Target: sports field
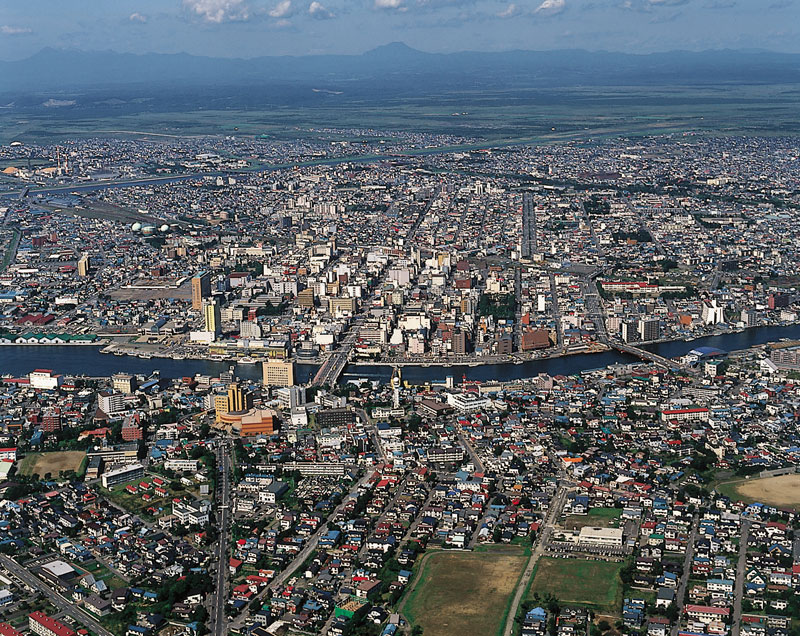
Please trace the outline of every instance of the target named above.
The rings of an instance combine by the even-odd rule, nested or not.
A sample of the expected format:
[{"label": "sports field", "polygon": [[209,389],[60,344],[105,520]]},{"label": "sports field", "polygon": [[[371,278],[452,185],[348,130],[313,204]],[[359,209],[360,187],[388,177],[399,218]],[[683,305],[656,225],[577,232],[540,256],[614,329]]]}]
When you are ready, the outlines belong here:
[{"label": "sports field", "polygon": [[613,508],[592,508],[587,515],[571,515],[567,516],[563,524],[565,528],[579,530],[584,527],[619,527],[619,521],[622,511],[621,509]]},{"label": "sports field", "polygon": [[492,636],[502,630],[509,604],[527,559],[520,550],[480,552],[435,552],[426,557],[421,571],[412,582],[412,588],[404,605],[403,612],[413,625],[418,625],[423,628],[425,636]]},{"label": "sports field", "polygon": [[18,469],[19,474],[24,475],[32,475],[37,474],[42,477],[49,473],[54,478],[58,477],[60,472],[72,471],[79,472],[82,463],[87,454],[83,451],[55,451],[57,452],[37,453],[31,453],[25,456],[20,462]]},{"label": "sports field", "polygon": [[590,608],[605,615],[619,615],[621,600],[621,582],[618,575],[624,563],[573,559],[563,559],[544,557],[537,562],[533,580],[527,595],[527,600],[532,600],[537,592],[540,598],[549,593],[554,595],[562,604],[577,605]]},{"label": "sports field", "polygon": [[767,504],[779,507],[785,507],[796,508],[800,507],[800,474],[789,474],[780,476],[736,481],[718,485],[716,489],[720,492],[734,499],[750,502],[755,502]]}]

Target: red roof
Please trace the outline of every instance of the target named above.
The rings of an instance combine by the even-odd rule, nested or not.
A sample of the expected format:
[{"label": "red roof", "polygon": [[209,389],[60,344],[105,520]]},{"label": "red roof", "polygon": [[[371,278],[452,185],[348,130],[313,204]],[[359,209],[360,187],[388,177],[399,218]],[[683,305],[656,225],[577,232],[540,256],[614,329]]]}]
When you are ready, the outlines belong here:
[{"label": "red roof", "polygon": [[39,611],[35,611],[29,615],[29,619],[30,619],[48,629],[57,636],[75,636],[76,632],[66,626],[62,623],[50,617]]},{"label": "red roof", "polygon": [[724,607],[716,607],[700,605],[688,605],[684,608],[686,613],[691,613],[716,614],[722,616],[728,616],[730,613],[730,608]]},{"label": "red roof", "polygon": [[0,623],[0,636],[22,636],[22,633],[15,629],[7,623]]}]

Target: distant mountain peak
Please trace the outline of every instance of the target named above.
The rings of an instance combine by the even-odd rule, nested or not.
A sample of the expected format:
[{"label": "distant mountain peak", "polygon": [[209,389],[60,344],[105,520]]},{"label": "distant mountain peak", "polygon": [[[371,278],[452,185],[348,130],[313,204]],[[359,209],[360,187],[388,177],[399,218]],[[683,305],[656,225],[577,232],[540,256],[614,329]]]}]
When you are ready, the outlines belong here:
[{"label": "distant mountain peak", "polygon": [[402,56],[406,57],[411,56],[419,56],[428,55],[428,54],[413,48],[402,42],[396,41],[383,45],[379,46],[364,53],[365,56],[379,57]]}]

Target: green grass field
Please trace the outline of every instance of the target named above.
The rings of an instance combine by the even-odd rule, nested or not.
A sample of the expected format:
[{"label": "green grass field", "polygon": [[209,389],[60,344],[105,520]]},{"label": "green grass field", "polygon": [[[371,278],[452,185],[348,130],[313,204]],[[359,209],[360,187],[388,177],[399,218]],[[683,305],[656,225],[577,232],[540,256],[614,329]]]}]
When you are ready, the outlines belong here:
[{"label": "green grass field", "polygon": [[[148,502],[142,499],[143,491],[136,494],[130,494],[124,489],[129,485],[136,485],[143,481],[152,483],[152,477],[146,476],[143,478],[115,486],[103,493],[112,501],[123,508],[135,514],[144,515],[143,509],[152,506],[159,508],[163,508],[163,513],[156,516],[168,513],[170,508],[170,498],[172,494],[167,487],[169,496],[165,497],[159,497],[155,496]],[[153,488],[148,493],[154,495]],[[187,491],[181,494],[189,494]]]},{"label": "green grass field", "polygon": [[418,625],[423,628],[425,636],[489,636],[502,631],[511,598],[527,559],[518,548],[480,552],[435,552],[428,555],[412,583],[412,587],[404,603],[403,612],[413,625]]},{"label": "green grass field", "polygon": [[587,515],[568,515],[564,523],[564,527],[568,529],[575,529],[579,530],[584,527],[619,527],[619,521],[622,511],[621,509],[613,508],[592,508]]},{"label": "green grass field", "polygon": [[562,604],[575,605],[586,607],[605,615],[618,615],[620,610],[622,589],[619,573],[623,566],[621,562],[592,561],[577,559],[561,559],[542,557],[537,564],[532,583],[527,594],[527,600],[533,600],[538,592],[539,598],[549,593],[554,595]]}]

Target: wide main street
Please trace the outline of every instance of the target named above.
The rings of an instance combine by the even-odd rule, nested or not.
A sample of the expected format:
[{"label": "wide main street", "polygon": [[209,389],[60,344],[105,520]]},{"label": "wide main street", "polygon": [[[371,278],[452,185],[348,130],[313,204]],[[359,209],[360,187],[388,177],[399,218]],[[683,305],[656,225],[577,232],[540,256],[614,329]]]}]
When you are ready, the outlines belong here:
[{"label": "wide main street", "polygon": [[215,636],[225,636],[227,623],[225,612],[225,605],[227,597],[228,565],[228,555],[230,523],[230,447],[227,438],[217,448],[217,461],[218,469],[217,484],[219,505],[217,518],[218,522],[219,536],[215,548],[217,563],[215,575],[215,587],[211,615],[214,625],[212,632]]}]

